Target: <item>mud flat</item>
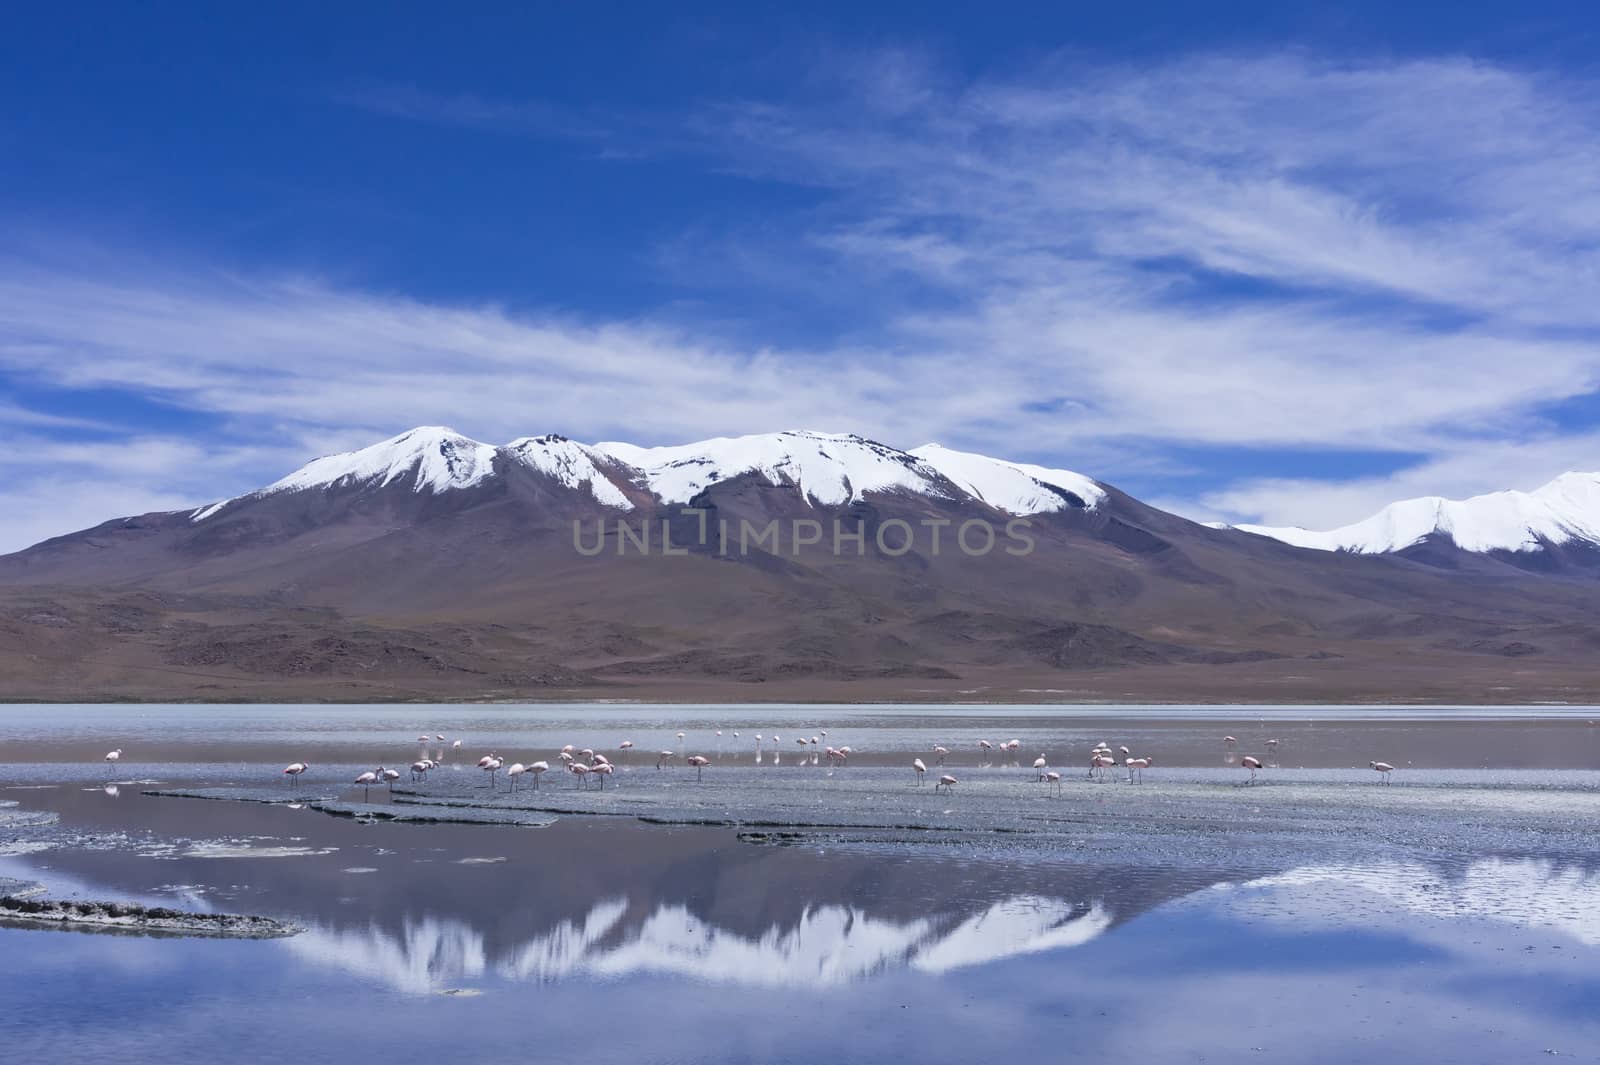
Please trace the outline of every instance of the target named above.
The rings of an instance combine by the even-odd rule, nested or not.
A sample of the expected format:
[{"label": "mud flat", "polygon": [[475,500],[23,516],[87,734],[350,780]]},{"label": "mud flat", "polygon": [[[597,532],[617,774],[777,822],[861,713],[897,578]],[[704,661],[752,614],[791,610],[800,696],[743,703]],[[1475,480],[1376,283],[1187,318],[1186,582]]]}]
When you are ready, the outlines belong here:
[{"label": "mud flat", "polygon": [[434,824],[495,825],[526,827],[547,827],[559,820],[556,816],[535,811],[510,808],[459,806],[443,804],[388,804],[330,801],[309,803],[307,808],[331,815],[366,820],[403,823]]},{"label": "mud flat", "polygon": [[1515,775],[1460,772],[1414,775],[1390,786],[1354,771],[1281,771],[1246,786],[1241,771],[1195,769],[1148,775],[1144,784],[1090,783],[1079,769],[1059,789],[1036,781],[1032,770],[1009,768],[954,770],[960,780],[953,790],[934,792],[931,780],[918,787],[910,771],[861,766],[832,772],[816,767],[757,768],[745,766],[709,768],[699,782],[692,771],[639,769],[619,774],[604,790],[555,779],[515,793],[449,777],[395,788],[391,807],[435,806],[487,810],[526,810],[555,815],[624,816],[655,824],[728,826],[750,842],[878,841],[908,844],[960,842],[1038,847],[1090,856],[1137,843],[1143,858],[1183,860],[1242,845],[1309,853],[1400,847],[1436,853],[1594,854],[1592,826],[1600,816],[1600,773],[1572,772]]},{"label": "mud flat", "polygon": [[335,801],[337,797],[334,789],[298,794],[281,787],[219,786],[214,787],[151,789],[142,790],[143,795],[155,797],[251,802],[275,805],[308,804]]},{"label": "mud flat", "polygon": [[[22,894],[0,894],[0,922],[53,926],[68,929],[162,935],[264,939],[292,936],[302,930],[298,926],[265,916],[201,913],[112,902],[55,900],[36,897],[28,891],[29,885],[21,885]],[[9,882],[0,882],[1,889]]]}]

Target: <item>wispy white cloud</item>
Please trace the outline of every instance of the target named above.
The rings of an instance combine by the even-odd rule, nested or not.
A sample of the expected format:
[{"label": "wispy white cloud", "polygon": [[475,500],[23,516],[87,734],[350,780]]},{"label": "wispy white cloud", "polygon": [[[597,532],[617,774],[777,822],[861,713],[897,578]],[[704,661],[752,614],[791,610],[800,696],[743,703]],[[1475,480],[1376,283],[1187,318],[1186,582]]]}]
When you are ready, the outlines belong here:
[{"label": "wispy white cloud", "polygon": [[[758,180],[813,185],[824,202],[757,233],[738,229],[688,236],[669,258],[673,279],[702,299],[617,318],[450,305],[301,278],[259,278],[98,256],[67,268],[38,255],[0,260],[0,361],[11,374],[48,387],[133,389],[212,416],[231,429],[183,466],[211,463],[214,477],[186,482],[189,503],[253,486],[257,465],[216,460],[214,451],[274,437],[282,451],[250,451],[257,463],[356,445],[416,423],[445,423],[490,441],[541,431],[654,443],[791,426],[860,431],[907,447],[928,440],[1074,467],[1111,480],[1163,465],[1173,447],[1343,449],[1428,458],[1391,476],[1349,480],[1200,478],[1167,501],[1192,513],[1305,524],[1351,521],[1398,494],[1462,494],[1545,479],[1571,466],[1600,466],[1590,434],[1560,432],[1539,411],[1600,387],[1600,307],[1591,300],[1600,261],[1600,192],[1594,185],[1600,114],[1589,85],[1463,58],[1347,63],[1301,53],[1197,56],[1133,68],[1065,59],[1004,78],[958,80],[918,53],[888,52],[819,68],[793,100],[723,103],[669,122],[614,121],[604,135],[630,151],[661,148]],[[597,124],[538,105],[376,88],[350,101],[398,117],[506,132],[589,138]],[[742,311],[735,287],[756,285],[852,312],[808,342]]]}]

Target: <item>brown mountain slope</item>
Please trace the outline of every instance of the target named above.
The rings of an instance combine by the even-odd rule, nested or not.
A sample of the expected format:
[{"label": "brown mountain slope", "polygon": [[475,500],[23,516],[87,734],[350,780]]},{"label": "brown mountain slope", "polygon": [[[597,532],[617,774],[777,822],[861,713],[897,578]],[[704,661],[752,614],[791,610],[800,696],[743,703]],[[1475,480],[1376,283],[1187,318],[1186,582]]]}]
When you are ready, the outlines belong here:
[{"label": "brown mountain slope", "polygon": [[[1590,583],[1524,572],[1487,559],[1446,569],[1401,557],[1360,557],[1299,550],[1261,537],[1194,525],[1110,489],[1102,503],[1028,518],[1029,553],[1005,530],[1014,519],[977,502],[887,491],[832,509],[752,474],[704,490],[688,515],[629,486],[631,539],[617,530],[620,512],[533,470],[507,467],[480,485],[446,493],[415,492],[411,483],[338,486],[249,497],[202,523],[178,513],[119,520],[0,559],[0,694],[12,699],[465,699],[638,698],[793,699],[1510,700],[1600,698],[1600,628]],[[995,530],[996,548],[975,558],[951,542],[963,521]],[[740,548],[737,531],[777,521],[780,538]],[[822,542],[794,547],[795,523],[816,522]],[[864,537],[832,544],[833,522]],[[663,553],[662,523],[676,552]],[[636,541],[649,528],[648,554]]]}]

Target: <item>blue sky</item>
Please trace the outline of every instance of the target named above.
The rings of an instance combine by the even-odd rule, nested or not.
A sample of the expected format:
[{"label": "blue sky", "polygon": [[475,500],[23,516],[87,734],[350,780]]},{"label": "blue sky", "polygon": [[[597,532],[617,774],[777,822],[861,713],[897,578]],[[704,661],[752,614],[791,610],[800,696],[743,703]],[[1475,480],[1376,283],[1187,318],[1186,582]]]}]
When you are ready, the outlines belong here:
[{"label": "blue sky", "polygon": [[444,17],[431,5],[276,5],[258,12],[166,4],[14,12],[0,48],[0,423],[8,442],[0,492],[0,549],[124,514],[200,503],[259,486],[318,454],[362,445],[416,424],[445,424],[489,442],[542,432],[652,444],[790,427],[856,431],[908,448],[929,441],[1076,469],[1192,516],[1331,526],[1405,496],[1533,487],[1566,469],[1600,469],[1600,190],[1599,18],[1580,5],[1404,5],[1222,5],[807,5],[803,14],[751,5],[508,5]]}]

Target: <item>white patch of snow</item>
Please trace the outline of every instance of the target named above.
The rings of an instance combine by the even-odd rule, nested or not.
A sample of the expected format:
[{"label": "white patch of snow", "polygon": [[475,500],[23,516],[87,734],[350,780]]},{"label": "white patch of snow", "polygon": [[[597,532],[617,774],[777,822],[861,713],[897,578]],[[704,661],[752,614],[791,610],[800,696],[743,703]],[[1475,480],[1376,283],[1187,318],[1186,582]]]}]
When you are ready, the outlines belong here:
[{"label": "white patch of snow", "polygon": [[714,484],[753,472],[774,485],[794,485],[808,502],[839,507],[874,492],[903,491],[943,499],[961,499],[970,494],[1007,513],[1025,515],[1065,509],[1071,505],[1062,493],[1074,494],[1092,509],[1105,499],[1106,491],[1091,479],[1075,472],[989,458],[930,445],[909,453],[855,435],[797,431],[713,439],[677,446],[645,448],[617,441],[588,446],[556,435],[519,438],[503,448],[475,441],[443,428],[424,426],[360,450],[319,458],[260,491],[197,508],[188,515],[193,523],[205,521],[239,500],[285,492],[356,486],[384,486],[411,478],[411,490],[437,493],[479,485],[493,476],[496,455],[525,464],[571,489],[588,491],[600,504],[626,511],[634,506],[613,476],[619,476],[657,495],[664,503],[685,503]]},{"label": "white patch of snow", "polygon": [[[283,492],[370,483],[385,486],[410,474],[415,474],[414,492],[429,490],[436,494],[454,488],[464,488],[481,483],[492,475],[497,447],[472,440],[444,427],[420,427],[360,450],[317,458],[290,475],[250,495],[263,496]],[[190,516],[191,522],[202,522],[242,496],[195,510]]]},{"label": "white patch of snow", "polygon": [[1016,515],[1025,515],[1064,510],[1070,505],[1055,488],[1077,495],[1091,510],[1105,498],[1106,492],[1093,480],[1075,472],[1001,460],[945,448],[937,444],[929,444],[912,450],[910,454],[917,456],[964,490],[999,510]]},{"label": "white patch of snow", "polygon": [[806,431],[796,431],[716,439],[678,446],[647,448],[616,442],[599,443],[594,448],[638,469],[649,488],[667,503],[685,503],[711,485],[748,473],[757,473],[773,485],[794,483],[806,499],[832,507],[861,499],[864,493],[898,489],[941,497],[948,495],[937,483],[936,472],[912,455],[857,436]]},{"label": "white patch of snow", "polygon": [[491,475],[496,448],[467,438],[444,427],[421,427],[357,451],[319,458],[263,490],[268,493],[341,484],[375,482],[382,486],[415,472],[414,491],[430,490],[435,493],[480,483]]},{"label": "white patch of snow", "polygon": [[633,505],[618,487],[604,475],[595,458],[611,458],[600,451],[555,435],[519,438],[506,447],[527,465],[554,478],[566,487],[577,489],[587,486],[589,491],[600,504],[625,510],[633,510]]},{"label": "white patch of snow", "polygon": [[1503,491],[1457,501],[1428,496],[1394,503],[1361,522],[1325,532],[1244,524],[1233,528],[1279,540],[1302,548],[1370,554],[1401,551],[1436,533],[1446,536],[1460,548],[1472,552],[1499,550],[1526,552],[1540,550],[1544,543],[1561,544],[1575,539],[1600,543],[1600,473],[1566,473],[1533,492]]}]

